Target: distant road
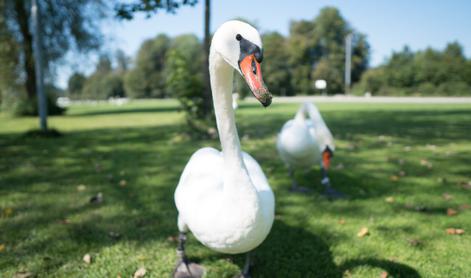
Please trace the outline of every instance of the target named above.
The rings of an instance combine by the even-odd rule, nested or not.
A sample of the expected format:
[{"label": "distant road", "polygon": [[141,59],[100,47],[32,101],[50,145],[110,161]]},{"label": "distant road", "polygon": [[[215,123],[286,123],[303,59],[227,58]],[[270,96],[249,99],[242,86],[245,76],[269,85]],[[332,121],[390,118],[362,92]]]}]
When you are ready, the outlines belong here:
[{"label": "distant road", "polygon": [[[450,104],[471,103],[471,97],[381,97],[383,96],[375,97],[351,96],[338,95],[333,96],[306,96],[284,97],[275,97],[274,102],[279,103],[299,103],[307,101],[330,103],[405,103],[428,104]],[[251,97],[245,99],[248,101],[256,101]]]}]

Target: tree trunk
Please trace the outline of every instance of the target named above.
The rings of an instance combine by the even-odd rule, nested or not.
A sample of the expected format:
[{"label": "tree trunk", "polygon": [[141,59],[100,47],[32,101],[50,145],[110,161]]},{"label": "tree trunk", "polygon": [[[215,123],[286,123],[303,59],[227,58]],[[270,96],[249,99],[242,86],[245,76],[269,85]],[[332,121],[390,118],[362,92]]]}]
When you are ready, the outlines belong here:
[{"label": "tree trunk", "polygon": [[205,0],[205,6],[204,37],[205,64],[204,73],[204,81],[205,83],[203,96],[204,104],[204,112],[207,116],[211,113],[212,109],[212,101],[210,85],[209,66],[209,60],[210,38],[210,0]]},{"label": "tree trunk", "polygon": [[29,29],[28,18],[28,13],[25,6],[24,1],[20,0],[15,0],[15,7],[16,19],[20,29],[23,39],[23,44],[24,58],[23,65],[26,75],[26,80],[25,84],[29,100],[36,96],[36,88],[35,79],[36,81],[35,63],[33,55],[33,42],[32,35]]}]

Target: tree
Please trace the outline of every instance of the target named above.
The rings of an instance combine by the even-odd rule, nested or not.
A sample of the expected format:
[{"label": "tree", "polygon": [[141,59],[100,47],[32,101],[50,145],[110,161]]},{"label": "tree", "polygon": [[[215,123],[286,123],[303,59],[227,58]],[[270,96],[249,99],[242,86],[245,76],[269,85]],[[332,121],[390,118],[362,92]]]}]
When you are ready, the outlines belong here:
[{"label": "tree", "polygon": [[400,51],[393,52],[390,58],[382,65],[376,68],[368,70],[363,76],[359,85],[356,89],[360,92],[369,91],[381,95],[469,95],[471,91],[470,73],[469,63],[463,53],[462,47],[456,42],[448,44],[443,51],[430,48],[420,51],[414,52],[406,46]]},{"label": "tree", "polygon": [[115,54],[116,64],[116,68],[117,72],[121,73],[125,73],[129,69],[130,59],[121,49],[118,49]]},{"label": "tree", "polygon": [[262,63],[264,78],[267,85],[271,92],[276,95],[293,95],[294,93],[291,88],[290,80],[291,82],[290,68],[288,63],[289,59],[289,54],[287,48],[287,40],[280,33],[275,32],[265,34],[262,36],[264,48],[264,56],[269,58]]},{"label": "tree", "polygon": [[[105,5],[100,1],[39,1],[38,12],[41,19],[40,31],[43,35],[42,43],[44,66],[46,69],[50,69],[58,61],[70,50],[81,52],[86,52],[100,48],[101,36],[97,23],[100,19],[104,17],[104,11]],[[3,59],[9,59],[10,63],[18,63],[19,72],[16,76],[25,87],[27,94],[29,100],[33,99],[36,95],[35,78],[36,74],[35,65],[35,61],[33,55],[33,42],[32,31],[30,27],[31,15],[31,11],[30,1],[26,0],[2,1],[2,11],[4,18],[5,24],[1,26],[2,32],[7,32],[16,45],[16,55],[10,56],[3,56]]]},{"label": "tree", "polygon": [[164,74],[166,57],[171,41],[168,36],[162,34],[153,39],[147,40],[141,45],[134,63],[135,67],[126,74],[124,83],[126,91],[130,97],[141,98],[157,97],[162,98],[167,96],[165,85],[166,80]]},{"label": "tree", "polygon": [[154,14],[155,14],[160,10],[164,10],[169,13],[175,13],[178,8],[185,5],[194,6],[199,1],[195,0],[136,0],[132,2],[123,3],[119,3],[115,6],[115,10],[118,17],[128,20],[133,19],[135,13],[140,12],[144,12],[148,18],[149,17]]},{"label": "tree", "polygon": [[361,75],[366,69],[368,65],[369,53],[369,47],[365,36],[355,31],[347,22],[336,8],[330,7],[326,7],[321,10],[318,16],[311,21],[304,20],[291,22],[290,29],[290,35],[288,46],[292,78],[292,87],[297,91],[304,94],[314,94],[313,85],[314,80],[319,79],[327,80],[329,92],[338,93],[343,91],[344,76],[345,38],[347,34],[353,33],[352,52],[352,82],[358,81]]},{"label": "tree", "polygon": [[82,93],[82,97],[93,99],[106,99],[112,97],[125,97],[125,92],[123,82],[123,75],[116,70],[112,69],[112,63],[108,55],[101,55],[96,67],[95,72],[88,78],[83,86]]},{"label": "tree", "polygon": [[81,73],[76,72],[70,76],[68,80],[68,89],[67,89],[69,96],[74,97],[80,97],[82,93],[83,88],[86,81],[86,77]]},{"label": "tree", "polygon": [[[196,0],[136,0],[126,3],[122,3],[115,6],[115,10],[118,17],[124,19],[131,20],[135,13],[142,12],[146,14],[149,17],[161,10],[171,13],[176,13],[177,9],[185,5],[192,6],[196,5],[199,2]],[[204,116],[207,117],[212,114],[212,98],[210,90],[209,65],[210,28],[210,21],[211,15],[210,4],[210,0],[205,0],[204,5],[204,36],[203,40],[205,57],[205,62],[201,71],[204,73],[204,84],[203,89],[200,95],[202,99]],[[129,82],[135,83],[138,79],[137,76],[129,76]]]}]

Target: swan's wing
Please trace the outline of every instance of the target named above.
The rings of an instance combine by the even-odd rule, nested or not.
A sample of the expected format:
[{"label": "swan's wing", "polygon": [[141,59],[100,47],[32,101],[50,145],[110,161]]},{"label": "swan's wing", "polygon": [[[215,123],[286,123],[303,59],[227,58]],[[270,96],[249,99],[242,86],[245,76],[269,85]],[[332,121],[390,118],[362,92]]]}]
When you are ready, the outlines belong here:
[{"label": "swan's wing", "polygon": [[274,206],[275,198],[273,193],[270,187],[267,179],[260,166],[256,160],[251,156],[248,153],[242,152],[243,160],[245,165],[247,169],[251,180],[258,193],[258,195],[262,203],[262,210],[264,215],[264,219],[273,219],[274,215]]},{"label": "swan's wing", "polygon": [[301,122],[294,120],[289,120],[283,127],[277,138],[277,148],[280,156],[285,163],[293,167],[308,167],[320,161],[320,156],[319,147],[315,138],[316,138],[313,134],[314,131],[308,120]]},{"label": "swan's wing", "polygon": [[223,159],[221,154],[218,150],[211,148],[202,148],[193,154],[184,169],[174,195],[176,207],[179,213],[180,220],[187,224],[186,218],[191,214],[198,213],[196,210],[205,210],[205,205],[214,204],[215,197],[214,194],[220,193],[223,188]]},{"label": "swan's wing", "polygon": [[320,151],[324,151],[328,146],[332,152],[335,148],[334,139],[331,132],[327,126],[324,120],[317,107],[313,103],[306,102],[305,105],[306,110],[310,117],[309,123],[313,129],[311,132],[318,142]]}]

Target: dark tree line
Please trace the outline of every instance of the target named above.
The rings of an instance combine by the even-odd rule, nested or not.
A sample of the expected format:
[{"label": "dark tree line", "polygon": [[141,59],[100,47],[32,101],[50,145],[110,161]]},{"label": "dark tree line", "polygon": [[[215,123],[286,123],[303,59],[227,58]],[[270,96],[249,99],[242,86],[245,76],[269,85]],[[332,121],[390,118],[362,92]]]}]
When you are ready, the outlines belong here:
[{"label": "dark tree line", "polygon": [[[277,95],[318,94],[312,85],[316,79],[324,79],[328,81],[330,93],[343,93],[345,48],[344,41],[346,34],[354,33],[353,52],[353,82],[358,81],[368,65],[369,51],[369,46],[364,35],[355,31],[346,21],[335,8],[324,8],[318,16],[310,21],[291,21],[290,35],[286,37],[276,32],[262,33],[263,45],[266,59],[262,65],[265,80],[272,92]],[[133,66],[122,76],[126,96],[133,98],[154,98],[177,97],[183,93],[175,89],[172,82],[177,74],[174,73],[184,65],[189,68],[184,69],[198,85],[193,86],[201,90],[193,92],[197,96],[202,96],[205,86],[207,60],[205,52],[206,47],[204,41],[200,41],[195,35],[184,35],[173,38],[161,34],[152,39],[143,42],[133,61]],[[242,79],[236,79],[235,89],[245,96],[249,92]],[[177,66],[174,61],[176,52],[185,62]],[[101,99],[111,95],[102,94]]]},{"label": "dark tree line", "polygon": [[356,93],[361,94],[369,92],[375,95],[420,95],[424,96],[437,95],[471,95],[471,59],[466,58],[462,47],[459,43],[455,42],[448,44],[442,51],[429,48],[422,51],[413,52],[406,46],[401,51],[393,53],[386,63],[378,67],[368,70],[363,76],[360,83],[355,88]]}]

